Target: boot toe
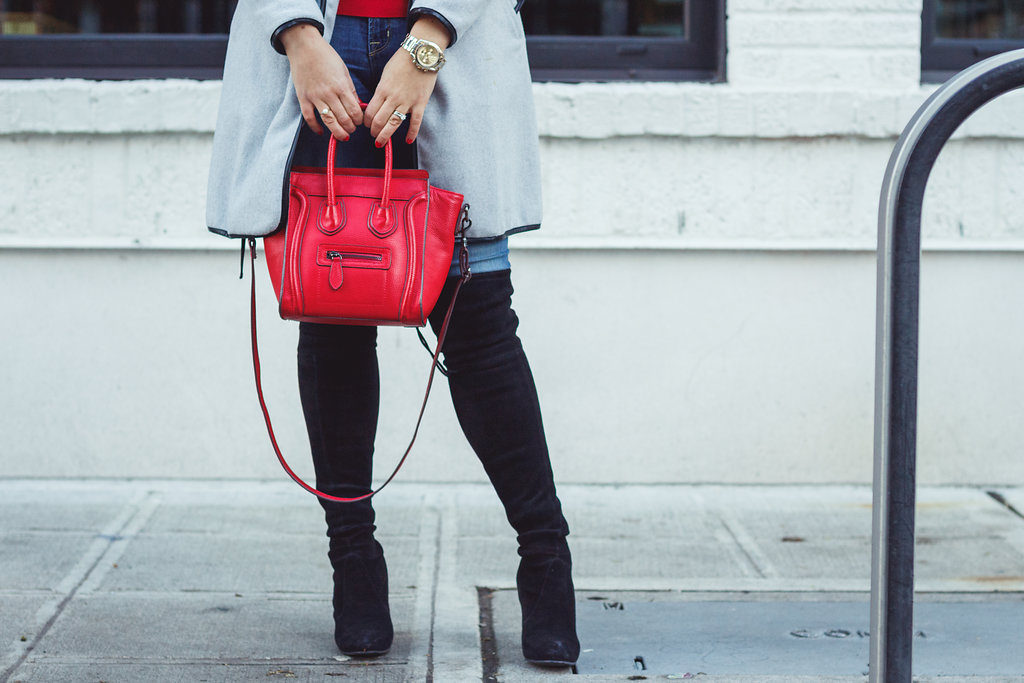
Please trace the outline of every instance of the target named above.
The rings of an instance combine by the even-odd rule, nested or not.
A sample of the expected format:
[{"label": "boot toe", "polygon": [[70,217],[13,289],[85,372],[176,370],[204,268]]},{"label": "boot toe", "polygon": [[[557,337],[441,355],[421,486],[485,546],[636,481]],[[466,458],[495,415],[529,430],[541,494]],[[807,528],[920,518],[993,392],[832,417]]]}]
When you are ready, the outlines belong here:
[{"label": "boot toe", "polygon": [[575,665],[578,658],[580,647],[578,642],[574,639],[567,639],[555,637],[545,639],[533,639],[538,642],[523,642],[523,651],[526,661],[535,665],[551,667],[562,667]]},{"label": "boot toe", "polygon": [[350,630],[346,628],[339,629],[335,638],[336,643],[340,651],[347,656],[356,657],[375,657],[383,655],[389,651],[393,641],[393,630],[382,625],[376,627],[363,625],[359,628]]}]

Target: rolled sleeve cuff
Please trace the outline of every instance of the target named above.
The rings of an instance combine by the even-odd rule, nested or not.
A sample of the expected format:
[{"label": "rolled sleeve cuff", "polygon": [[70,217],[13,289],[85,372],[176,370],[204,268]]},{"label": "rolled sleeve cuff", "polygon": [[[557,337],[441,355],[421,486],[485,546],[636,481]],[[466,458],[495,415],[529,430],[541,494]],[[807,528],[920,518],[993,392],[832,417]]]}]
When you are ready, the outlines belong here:
[{"label": "rolled sleeve cuff", "polygon": [[426,16],[431,17],[438,21],[445,29],[448,33],[450,38],[449,47],[455,44],[457,40],[457,32],[454,26],[446,17],[436,10],[431,8],[415,7],[410,10],[408,17],[408,25],[410,30],[415,22],[420,18]]},{"label": "rolled sleeve cuff", "polygon": [[282,24],[275,29],[271,36],[271,43],[274,49],[282,55],[286,54],[284,47],[280,39],[283,32],[295,26],[302,24],[310,24],[316,27],[322,36],[325,28],[322,22],[312,18],[296,18]]}]

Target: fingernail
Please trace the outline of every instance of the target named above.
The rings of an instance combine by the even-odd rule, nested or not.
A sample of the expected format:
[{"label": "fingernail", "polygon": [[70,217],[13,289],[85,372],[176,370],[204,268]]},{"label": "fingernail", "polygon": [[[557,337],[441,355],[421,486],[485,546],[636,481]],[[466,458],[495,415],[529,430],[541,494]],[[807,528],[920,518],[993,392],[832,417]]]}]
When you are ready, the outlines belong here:
[{"label": "fingernail", "polygon": [[377,148],[381,148],[383,146],[379,141],[375,141],[375,143],[374,143]]},{"label": "fingernail", "polygon": [[413,141],[411,139],[407,138],[405,141],[406,144],[412,144]]}]

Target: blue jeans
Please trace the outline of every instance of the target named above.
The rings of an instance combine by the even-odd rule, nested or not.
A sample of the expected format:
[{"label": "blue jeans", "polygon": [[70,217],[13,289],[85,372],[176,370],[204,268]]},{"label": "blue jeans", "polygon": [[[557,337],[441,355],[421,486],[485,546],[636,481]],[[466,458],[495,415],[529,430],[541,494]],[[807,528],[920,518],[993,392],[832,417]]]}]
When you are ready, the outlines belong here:
[{"label": "blue jeans", "polygon": [[[346,64],[360,100],[368,103],[385,66],[394,53],[398,50],[407,30],[406,18],[365,18],[340,15],[337,19],[330,43]],[[384,150],[376,148],[368,127],[359,126],[348,141],[337,145],[336,162],[337,167],[360,168],[384,168]],[[507,238],[469,242],[469,263],[474,274],[510,269]],[[303,125],[293,159],[294,166],[326,167],[328,133],[318,136],[307,126]],[[417,168],[416,146],[405,142],[409,124],[406,120],[392,136],[395,168]],[[458,252],[457,244],[449,273],[450,277],[459,274]]]}]

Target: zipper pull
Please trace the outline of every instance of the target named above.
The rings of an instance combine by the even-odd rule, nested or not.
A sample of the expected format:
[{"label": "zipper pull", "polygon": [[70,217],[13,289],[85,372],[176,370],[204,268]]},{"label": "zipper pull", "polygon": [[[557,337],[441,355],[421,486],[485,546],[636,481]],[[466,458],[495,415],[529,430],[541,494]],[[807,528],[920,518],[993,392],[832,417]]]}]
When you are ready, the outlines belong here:
[{"label": "zipper pull", "polygon": [[331,250],[327,252],[326,257],[331,260],[329,275],[329,283],[333,290],[337,290],[341,288],[343,284],[344,277],[342,265],[342,256],[340,252]]}]

